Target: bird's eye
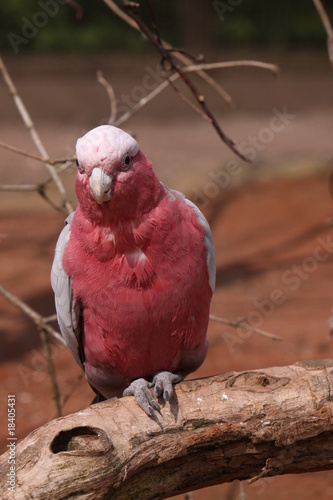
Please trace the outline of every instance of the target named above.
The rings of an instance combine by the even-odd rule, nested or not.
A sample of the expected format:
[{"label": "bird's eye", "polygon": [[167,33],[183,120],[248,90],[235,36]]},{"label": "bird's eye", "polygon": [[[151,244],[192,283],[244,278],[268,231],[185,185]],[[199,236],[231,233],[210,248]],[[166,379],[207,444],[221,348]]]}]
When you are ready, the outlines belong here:
[{"label": "bird's eye", "polygon": [[79,172],[82,173],[83,171],[83,169],[78,160],[77,158],[76,160],[76,164]]},{"label": "bird's eye", "polygon": [[122,170],[126,171],[129,167],[131,162],[131,158],[129,154],[126,154],[123,159],[122,166]]}]

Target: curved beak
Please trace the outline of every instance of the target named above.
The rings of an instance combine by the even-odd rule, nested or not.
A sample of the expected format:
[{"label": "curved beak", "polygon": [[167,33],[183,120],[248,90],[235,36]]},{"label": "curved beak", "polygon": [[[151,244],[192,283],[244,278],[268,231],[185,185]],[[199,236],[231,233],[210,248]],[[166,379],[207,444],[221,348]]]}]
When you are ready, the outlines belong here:
[{"label": "curved beak", "polygon": [[104,202],[109,201],[111,198],[112,176],[108,174],[103,170],[99,167],[95,167],[92,172],[89,179],[90,185],[97,203],[100,205]]}]

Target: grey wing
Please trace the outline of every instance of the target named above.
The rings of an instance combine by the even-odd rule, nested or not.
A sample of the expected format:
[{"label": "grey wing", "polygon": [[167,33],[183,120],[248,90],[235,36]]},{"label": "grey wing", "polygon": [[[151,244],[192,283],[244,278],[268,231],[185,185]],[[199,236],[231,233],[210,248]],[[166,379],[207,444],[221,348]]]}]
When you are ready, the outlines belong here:
[{"label": "grey wing", "polygon": [[205,244],[207,253],[207,265],[209,276],[209,283],[213,293],[215,289],[216,279],[215,253],[212,233],[208,222],[202,213],[196,205],[185,197],[181,192],[167,188],[172,197],[172,194],[180,196],[184,199],[185,203],[193,209],[201,226],[203,227],[204,233]]},{"label": "grey wing", "polygon": [[62,262],[65,249],[70,237],[70,227],[74,214],[73,212],[66,220],[66,224],[59,237],[56,245],[55,254],[51,271],[51,284],[55,297],[55,303],[59,327],[62,335],[76,362],[82,367],[80,348],[77,330],[78,328],[80,312],[73,304],[71,289],[71,279],[64,270]]}]

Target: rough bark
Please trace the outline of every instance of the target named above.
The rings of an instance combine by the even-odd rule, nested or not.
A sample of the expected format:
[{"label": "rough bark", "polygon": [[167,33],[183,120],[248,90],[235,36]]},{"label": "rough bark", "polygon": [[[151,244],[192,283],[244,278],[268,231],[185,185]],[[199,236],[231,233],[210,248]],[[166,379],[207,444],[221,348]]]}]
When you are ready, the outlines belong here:
[{"label": "rough bark", "polygon": [[[251,479],[282,474],[325,470],[333,468],[333,419],[332,415],[333,373],[333,360],[299,362],[291,366],[225,374],[207,378],[183,382],[176,387],[177,398],[164,406],[159,422],[149,419],[136,404],[132,397],[111,400],[92,406],[75,414],[53,420],[24,438],[16,447],[16,486],[15,499],[75,498],[88,499],[152,499],[163,498],[187,491],[236,479]],[[7,490],[8,453],[0,457],[1,499],[14,498]]]}]

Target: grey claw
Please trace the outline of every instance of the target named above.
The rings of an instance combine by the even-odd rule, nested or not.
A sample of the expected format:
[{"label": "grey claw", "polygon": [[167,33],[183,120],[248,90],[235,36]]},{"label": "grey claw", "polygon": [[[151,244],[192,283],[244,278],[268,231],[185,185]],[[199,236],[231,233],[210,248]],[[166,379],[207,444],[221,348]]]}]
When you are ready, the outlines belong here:
[{"label": "grey claw", "polygon": [[161,414],[161,410],[159,404],[154,400],[151,401],[151,405],[157,412],[158,410],[159,414]]},{"label": "grey claw", "polygon": [[175,374],[170,372],[161,372],[155,375],[153,379],[152,385],[154,385],[154,393],[157,398],[163,395],[164,403],[170,400],[174,392],[174,388],[173,385],[181,381],[184,378],[179,374]]},{"label": "grey claw", "polygon": [[132,395],[135,397],[137,403],[142,410],[149,416],[151,416],[157,419],[157,416],[155,410],[161,414],[160,408],[158,404],[153,397],[149,389],[150,385],[145,379],[141,378],[133,381],[123,392],[123,396],[127,396]]}]

